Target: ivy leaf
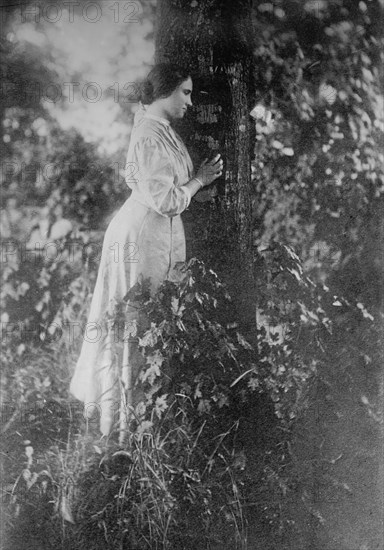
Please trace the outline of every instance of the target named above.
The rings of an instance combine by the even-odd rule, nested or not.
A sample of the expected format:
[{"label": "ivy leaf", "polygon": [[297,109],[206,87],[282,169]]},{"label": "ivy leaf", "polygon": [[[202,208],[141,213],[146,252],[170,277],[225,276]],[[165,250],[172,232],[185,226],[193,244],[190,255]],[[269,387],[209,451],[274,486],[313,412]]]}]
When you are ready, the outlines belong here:
[{"label": "ivy leaf", "polygon": [[158,397],[157,398],[155,404],[155,412],[159,419],[160,419],[162,414],[168,407],[167,401],[168,394],[163,394],[162,396]]},{"label": "ivy leaf", "polygon": [[150,421],[143,421],[142,420],[136,429],[136,432],[139,437],[144,435],[147,434],[151,433],[152,427],[153,427],[153,423]]},{"label": "ivy leaf", "polygon": [[145,333],[142,338],[139,338],[139,345],[143,347],[153,347],[156,345],[159,335],[160,337],[161,332],[160,328],[156,326],[156,324],[152,322],[151,324],[151,328],[145,332]]},{"label": "ivy leaf", "polygon": [[201,413],[209,413],[211,409],[211,406],[209,400],[205,399],[200,399],[198,406],[198,412]]},{"label": "ivy leaf", "polygon": [[146,371],[142,372],[140,376],[142,383],[146,381],[153,385],[155,378],[161,376],[160,368],[164,360],[164,358],[161,354],[159,350],[155,350],[155,352],[147,357],[147,362],[150,366]]},{"label": "ivy leaf", "polygon": [[185,305],[182,304],[180,307],[179,299],[176,297],[172,297],[171,302],[171,308],[174,315],[181,316],[183,311],[185,310]]},{"label": "ivy leaf", "polygon": [[200,387],[201,389],[201,383],[200,383],[196,386],[194,396],[194,399],[199,398],[201,398],[202,397],[202,393]]},{"label": "ivy leaf", "polygon": [[224,406],[229,406],[229,402],[228,397],[227,395],[221,393],[218,399],[218,401],[217,403],[219,408],[221,408]]},{"label": "ivy leaf", "polygon": [[248,382],[248,387],[253,391],[260,387],[260,384],[258,379],[254,377],[251,377]]},{"label": "ivy leaf", "polygon": [[245,349],[250,350],[254,349],[252,347],[245,339],[241,334],[237,332],[237,334],[236,332],[238,343]]}]

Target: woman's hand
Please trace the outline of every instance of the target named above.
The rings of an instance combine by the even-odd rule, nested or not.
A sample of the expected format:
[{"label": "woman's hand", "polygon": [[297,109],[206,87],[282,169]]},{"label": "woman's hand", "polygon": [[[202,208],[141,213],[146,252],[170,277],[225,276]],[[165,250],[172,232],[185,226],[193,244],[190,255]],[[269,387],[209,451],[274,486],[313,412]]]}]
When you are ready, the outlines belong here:
[{"label": "woman's hand", "polygon": [[220,154],[217,154],[209,163],[207,158],[204,160],[196,174],[196,178],[197,178],[203,183],[203,187],[210,185],[213,181],[222,175],[223,165],[223,161],[220,157]]}]

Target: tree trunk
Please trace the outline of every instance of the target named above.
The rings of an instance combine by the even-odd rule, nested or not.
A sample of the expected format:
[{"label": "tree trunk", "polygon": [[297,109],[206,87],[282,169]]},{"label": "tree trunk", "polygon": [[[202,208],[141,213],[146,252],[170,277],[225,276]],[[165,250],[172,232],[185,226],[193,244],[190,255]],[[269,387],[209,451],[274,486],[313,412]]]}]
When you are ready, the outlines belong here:
[{"label": "tree trunk", "polygon": [[216,152],[220,152],[224,160],[224,176],[216,181],[217,196],[209,203],[194,202],[184,217],[186,231],[188,255],[200,257],[227,283],[241,315],[245,328],[254,329],[255,308],[253,295],[251,183],[251,160],[254,148],[254,125],[249,114],[253,106],[253,34],[250,1],[240,0],[235,3],[227,0],[214,0],[183,2],[176,0],[159,0],[157,11],[156,46],[156,62],[171,61],[190,68],[194,86],[193,99],[193,114],[180,124],[178,130],[183,136],[191,153],[196,169],[205,157],[211,158]]}]

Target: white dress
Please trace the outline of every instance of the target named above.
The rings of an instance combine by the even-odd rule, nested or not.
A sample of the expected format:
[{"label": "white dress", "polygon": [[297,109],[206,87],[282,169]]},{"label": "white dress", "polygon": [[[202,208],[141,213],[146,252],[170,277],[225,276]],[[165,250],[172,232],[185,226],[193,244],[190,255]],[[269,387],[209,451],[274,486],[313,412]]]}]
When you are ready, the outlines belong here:
[{"label": "white dress", "polygon": [[113,420],[114,408],[118,400],[118,386],[119,368],[111,350],[110,339],[103,322],[108,314],[112,315],[116,304],[121,301],[140,276],[144,278],[150,277],[152,295],[164,280],[174,278],[173,268],[176,262],[184,262],[186,257],[184,228],[180,215],[189,205],[191,194],[182,186],[193,177],[193,165],[185,145],[167,120],[148,114],[142,106],[135,116],[127,158],[126,171],[126,182],[133,192],[109,224],[105,235],[100,265],[81,351],[70,386],[71,393],[85,404],[86,414],[90,415],[97,408],[101,418],[100,430],[104,435],[109,433]]}]

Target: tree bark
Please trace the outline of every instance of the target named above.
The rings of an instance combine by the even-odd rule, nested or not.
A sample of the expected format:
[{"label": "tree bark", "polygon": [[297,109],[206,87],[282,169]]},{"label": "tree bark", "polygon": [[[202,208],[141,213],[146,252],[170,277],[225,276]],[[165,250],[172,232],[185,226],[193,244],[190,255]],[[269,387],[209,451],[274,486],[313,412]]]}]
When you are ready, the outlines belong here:
[{"label": "tree bark", "polygon": [[186,229],[188,255],[200,257],[227,283],[243,320],[243,328],[253,330],[255,315],[252,257],[251,163],[254,147],[254,124],[249,114],[253,106],[253,33],[250,0],[240,0],[235,3],[225,0],[214,0],[183,2],[179,0],[158,0],[156,31],[156,62],[171,61],[190,68],[194,84],[193,101],[193,114],[180,124],[178,130],[185,138],[196,168],[206,156],[210,158],[220,151],[224,160],[225,175],[216,182],[217,196],[212,202],[203,204],[195,201],[184,217]]}]

